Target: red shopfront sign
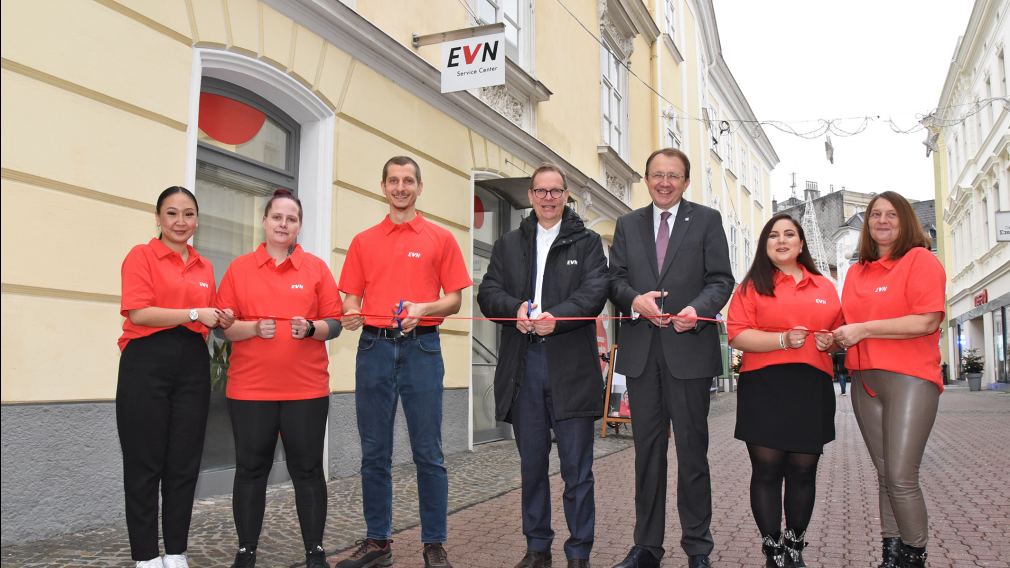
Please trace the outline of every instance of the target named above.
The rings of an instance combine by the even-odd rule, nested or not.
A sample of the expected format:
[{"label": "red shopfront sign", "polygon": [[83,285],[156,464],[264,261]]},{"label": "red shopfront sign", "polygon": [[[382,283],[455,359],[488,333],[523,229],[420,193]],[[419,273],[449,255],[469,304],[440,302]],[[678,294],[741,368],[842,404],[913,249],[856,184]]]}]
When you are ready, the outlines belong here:
[{"label": "red shopfront sign", "polygon": [[987,289],[983,289],[980,293],[976,294],[973,298],[974,301],[973,304],[976,307],[984,305],[988,302],[988,296]]}]

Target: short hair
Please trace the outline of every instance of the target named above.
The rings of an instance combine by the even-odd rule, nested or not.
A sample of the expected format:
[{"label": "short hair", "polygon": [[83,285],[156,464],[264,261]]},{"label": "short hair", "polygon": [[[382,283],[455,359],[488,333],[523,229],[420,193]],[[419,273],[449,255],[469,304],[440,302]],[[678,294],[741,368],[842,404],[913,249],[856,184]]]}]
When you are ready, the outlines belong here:
[{"label": "short hair", "polygon": [[648,175],[651,162],[656,156],[661,155],[678,158],[681,160],[685,168],[684,176],[688,181],[690,178],[690,161],[687,155],[679,149],[673,148],[664,148],[655,151],[650,154],[646,161],[645,168],[645,174]]},{"label": "short hair", "polygon": [[276,188],[273,193],[266,203],[264,210],[264,218],[268,216],[273,204],[275,200],[283,198],[291,200],[295,202],[298,208],[298,218],[301,223],[303,216],[301,202],[293,192],[285,188]]},{"label": "short hair", "polygon": [[179,193],[183,194],[193,201],[196,212],[199,214],[199,206],[196,197],[191,191],[184,187],[180,186],[170,186],[161,192],[156,202],[156,213],[160,214],[164,201],[172,195]]},{"label": "short hair", "polygon": [[546,172],[554,172],[560,175],[562,179],[564,189],[568,189],[566,172],[559,166],[549,162],[544,162],[535,169],[530,178],[530,190],[534,189],[533,185],[536,177],[540,174]]},{"label": "short hair", "polygon": [[382,182],[385,182],[388,174],[389,165],[397,165],[401,166],[412,165],[415,170],[415,175],[417,183],[421,183],[421,173],[419,165],[415,160],[408,156],[395,156],[387,160],[382,169]]},{"label": "short hair", "polygon": [[869,223],[870,214],[876,202],[881,199],[888,201],[895,208],[899,223],[899,229],[898,236],[891,248],[890,258],[897,260],[904,256],[910,249],[918,247],[930,248],[931,240],[925,233],[911,205],[906,198],[893,191],[885,191],[873,197],[867,205],[864,215],[864,221],[859,240],[859,260],[861,264],[878,260],[880,256],[879,247],[870,234]]},{"label": "short hair", "polygon": [[746,289],[747,284],[751,283],[758,294],[766,296],[774,296],[774,274],[777,269],[767,253],[767,245],[770,234],[776,223],[781,220],[788,220],[793,224],[802,243],[802,248],[797,258],[797,263],[807,269],[810,274],[821,275],[810,252],[802,225],[787,213],[778,213],[770,218],[763,227],[758,238],[754,259],[748,272],[740,284],[741,291]]}]

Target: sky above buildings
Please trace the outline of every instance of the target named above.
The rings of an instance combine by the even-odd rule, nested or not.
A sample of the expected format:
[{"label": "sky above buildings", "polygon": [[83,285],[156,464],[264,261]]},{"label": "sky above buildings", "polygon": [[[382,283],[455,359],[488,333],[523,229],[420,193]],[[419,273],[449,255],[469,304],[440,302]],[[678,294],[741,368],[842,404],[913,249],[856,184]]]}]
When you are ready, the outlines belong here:
[{"label": "sky above buildings", "polygon": [[[974,2],[967,0],[920,1],[904,0],[853,0],[842,2],[819,0],[714,0],[724,58],[759,120],[782,120],[800,132],[817,129],[820,119],[874,116],[862,133],[847,137],[831,134],[835,164],[827,162],[823,136],[808,140],[767,127],[763,127],[781,160],[771,175],[773,195],[778,201],[790,196],[791,173],[796,172],[797,194],[801,199],[805,181],[817,181],[823,194],[830,186],[863,192],[894,190],[917,200],[934,199],[933,160],[925,157],[925,131],[908,134],[896,134],[886,122],[890,118],[901,130],[914,127],[921,116],[936,108],[959,35],[965,31]],[[862,118],[834,122],[840,128],[852,132],[861,126]]]}]

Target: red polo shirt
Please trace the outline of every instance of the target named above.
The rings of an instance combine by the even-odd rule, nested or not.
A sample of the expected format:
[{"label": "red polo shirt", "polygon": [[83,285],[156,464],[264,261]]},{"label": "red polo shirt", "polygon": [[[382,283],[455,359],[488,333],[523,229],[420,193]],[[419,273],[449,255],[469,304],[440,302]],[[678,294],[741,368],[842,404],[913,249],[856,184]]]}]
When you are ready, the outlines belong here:
[{"label": "red polo shirt", "polygon": [[[121,269],[122,281],[121,314],[125,319],[123,323],[123,333],[117,343],[122,351],[130,340],[151,335],[170,327],[152,327],[137,325],[130,320],[128,311],[150,307],[177,309],[188,309],[214,306],[215,288],[215,278],[211,262],[200,256],[194,248],[187,244],[188,260],[184,262],[181,255],[170,249],[160,239],[154,238],[147,243],[133,247],[124,260]],[[200,322],[186,322],[183,326],[206,337],[208,329]]]},{"label": "red polo shirt", "polygon": [[[944,301],[946,278],[943,267],[930,251],[922,247],[910,249],[901,259],[882,258],[876,261],[854,264],[848,271],[843,289],[842,304],[846,323],[860,323],[868,321],[896,318],[913,314],[923,314],[946,311]],[[943,387],[940,371],[939,329],[929,335],[905,339],[865,339],[848,349],[845,366],[853,370],[879,369],[917,377],[933,382],[942,391]]]},{"label": "red polo shirt", "polygon": [[[727,326],[730,341],[746,329],[780,332],[804,325],[810,332],[825,330],[830,331],[841,325],[842,320],[840,303],[835,288],[827,278],[810,273],[800,265],[803,275],[799,282],[776,269],[774,277],[774,296],[760,295],[749,281],[744,290],[738,287],[730,303]],[[818,350],[811,334],[800,349],[782,349],[769,352],[744,352],[740,372],[756,370],[772,365],[791,363],[805,363],[830,375],[834,374],[830,354]]]},{"label": "red polo shirt", "polygon": [[[382,222],[356,235],[349,248],[340,278],[339,288],[342,292],[362,298],[362,313],[366,314],[365,324],[378,327],[394,327],[393,314],[400,300],[421,303],[439,300],[441,290],[448,294],[473,285],[458,244],[450,232],[426,220],[418,213],[412,221],[395,225],[387,215]],[[420,325],[440,325],[442,318],[424,319]]]},{"label": "red polo shirt", "polygon": [[325,342],[312,339],[293,339],[289,320],[297,315],[315,321],[327,318],[340,319],[342,305],[332,273],[321,259],[305,252],[299,245],[280,265],[276,265],[262,243],[254,252],[238,257],[232,262],[223,278],[217,301],[218,308],[231,308],[240,320],[276,319],[276,335],[271,339],[254,338],[233,342],[228,373],[227,397],[240,400],[298,400],[323,397],[329,394],[328,357]]}]

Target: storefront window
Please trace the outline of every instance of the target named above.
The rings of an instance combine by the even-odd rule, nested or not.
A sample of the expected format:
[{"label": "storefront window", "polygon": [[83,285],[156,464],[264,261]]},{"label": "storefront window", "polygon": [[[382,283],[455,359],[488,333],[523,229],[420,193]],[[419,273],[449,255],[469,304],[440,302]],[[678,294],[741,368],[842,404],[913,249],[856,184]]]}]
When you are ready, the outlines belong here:
[{"label": "storefront window", "polygon": [[1002,307],[992,312],[993,316],[995,368],[995,377],[998,382],[1008,383],[1007,339],[1006,318],[1006,308]]}]

